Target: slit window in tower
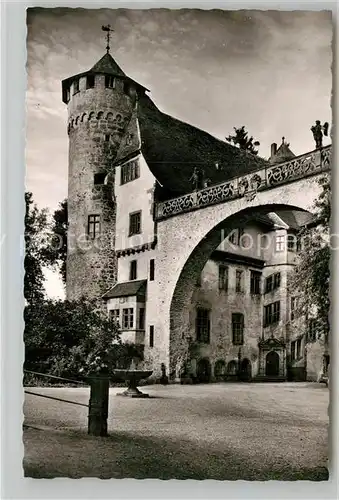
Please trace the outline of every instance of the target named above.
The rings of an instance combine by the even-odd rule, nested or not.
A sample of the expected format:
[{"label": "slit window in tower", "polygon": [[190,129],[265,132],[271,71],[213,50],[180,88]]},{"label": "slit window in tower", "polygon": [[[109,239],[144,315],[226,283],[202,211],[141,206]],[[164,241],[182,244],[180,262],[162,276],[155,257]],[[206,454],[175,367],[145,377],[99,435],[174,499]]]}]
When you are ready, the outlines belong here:
[{"label": "slit window in tower", "polygon": [[101,227],[100,219],[100,215],[95,215],[93,214],[88,216],[88,233],[89,237],[93,239],[100,235]]},{"label": "slit window in tower", "polygon": [[73,94],[75,94],[79,92],[79,79],[76,79],[73,84]]},{"label": "slit window in tower", "polygon": [[105,134],[105,142],[109,142],[110,140],[110,134]]},{"label": "slit window in tower", "polygon": [[88,75],[86,79],[86,89],[89,89],[94,88],[95,84],[95,79],[94,75]]},{"label": "slit window in tower", "polygon": [[130,272],[129,279],[132,281],[137,279],[137,260],[133,260],[131,261],[130,262]]},{"label": "slit window in tower", "polygon": [[98,173],[94,174],[94,185],[103,185],[105,183],[106,173]]},{"label": "slit window in tower", "polygon": [[105,87],[108,88],[115,88],[115,77],[106,75],[105,78]]},{"label": "slit window in tower", "polygon": [[142,233],[141,232],[141,211],[133,213],[132,212],[129,216],[129,236]]}]

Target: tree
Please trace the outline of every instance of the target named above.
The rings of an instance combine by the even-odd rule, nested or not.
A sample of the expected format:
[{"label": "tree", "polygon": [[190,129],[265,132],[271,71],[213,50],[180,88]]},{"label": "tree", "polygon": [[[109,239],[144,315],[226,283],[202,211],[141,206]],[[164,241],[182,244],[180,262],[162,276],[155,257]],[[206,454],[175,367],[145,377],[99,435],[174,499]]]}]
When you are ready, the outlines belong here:
[{"label": "tree", "polygon": [[323,190],[314,205],[314,219],[312,223],[301,230],[299,236],[302,244],[297,265],[293,274],[291,282],[291,289],[303,291],[299,301],[300,313],[305,315],[306,317],[315,310],[317,317],[319,331],[325,335],[325,339],[328,339],[329,329],[329,319],[328,319],[330,304],[329,294],[330,272],[330,238],[329,223],[331,215],[331,198],[330,177],[327,173],[318,181]]},{"label": "tree", "polygon": [[250,152],[252,154],[257,155],[258,151],[256,147],[260,146],[260,142],[254,140],[253,136],[249,137],[249,133],[245,130],[245,126],[238,128],[234,127],[234,135],[230,135],[226,138],[225,138],[227,142],[231,143],[243,150]]},{"label": "tree", "polygon": [[59,208],[53,213],[53,221],[49,238],[49,244],[46,246],[45,251],[46,260],[50,266],[59,268],[59,270],[64,284],[66,284],[66,272],[67,250],[68,213],[67,199],[66,199],[59,203]]},{"label": "tree", "polygon": [[95,309],[95,303],[82,299],[77,301],[45,300],[25,307],[25,322],[26,326],[24,335],[25,347],[25,369],[58,376],[79,378],[79,374],[85,375],[97,372],[110,372],[116,366],[124,368],[128,367],[133,357],[142,359],[143,355],[141,347],[134,344],[125,344],[121,342],[119,328],[103,311]]},{"label": "tree", "polygon": [[44,240],[47,236],[48,227],[47,210],[39,210],[35,203],[31,192],[25,192],[25,199],[26,208],[25,219],[25,249],[24,266],[25,270],[24,285],[24,295],[27,303],[31,304],[34,302],[43,300],[45,294],[44,287],[44,282],[43,267],[49,261],[46,257]]}]

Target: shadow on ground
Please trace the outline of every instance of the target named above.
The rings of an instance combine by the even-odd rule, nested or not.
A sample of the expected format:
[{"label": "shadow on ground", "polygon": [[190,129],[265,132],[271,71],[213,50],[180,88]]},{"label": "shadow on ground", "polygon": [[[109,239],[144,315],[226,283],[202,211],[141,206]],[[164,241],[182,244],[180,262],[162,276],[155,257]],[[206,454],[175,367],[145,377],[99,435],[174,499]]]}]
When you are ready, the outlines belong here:
[{"label": "shadow on ground", "polygon": [[[104,479],[114,478],[118,479],[127,478],[143,479],[154,478],[166,480],[173,479],[187,479],[202,480],[206,479],[223,480],[246,480],[265,481],[269,480],[292,481],[298,480],[321,481],[328,481],[329,474],[325,467],[297,469],[281,459],[275,463],[271,463],[269,469],[264,467],[262,457],[250,458],[241,456],[225,444],[223,450],[206,450],[200,445],[187,440],[180,440],[136,437],[128,432],[115,432],[106,438],[95,438],[87,435],[85,431],[42,429],[24,427],[25,458],[23,463],[25,477],[40,478],[68,477],[72,478],[93,477]],[[39,440],[39,446],[33,445]]]}]

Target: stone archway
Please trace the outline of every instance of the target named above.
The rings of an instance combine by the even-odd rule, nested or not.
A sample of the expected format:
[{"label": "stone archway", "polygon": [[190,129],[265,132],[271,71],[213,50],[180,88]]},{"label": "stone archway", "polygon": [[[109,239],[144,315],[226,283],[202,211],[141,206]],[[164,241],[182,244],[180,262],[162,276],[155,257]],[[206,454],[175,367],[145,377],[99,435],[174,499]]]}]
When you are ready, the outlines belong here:
[{"label": "stone archway", "polygon": [[[266,191],[258,192],[254,199],[248,200],[241,198],[209,206],[200,210],[194,210],[157,221],[157,281],[152,284],[152,300],[148,305],[148,313],[151,317],[160,338],[165,340],[154,349],[153,355],[163,360],[166,364],[172,380],[178,379],[181,354],[189,351],[189,337],[196,341],[196,333],[190,329],[190,307],[197,280],[210,256],[222,242],[221,233],[224,240],[234,229],[243,229],[250,223],[268,213],[290,210],[308,211],[313,204],[317,183],[316,179],[307,178],[305,184],[305,192],[308,196],[301,200],[299,189],[305,180],[290,185],[277,187]],[[310,195],[310,184],[314,181],[315,190]]]},{"label": "stone archway", "polygon": [[222,381],[226,379],[227,373],[226,364],[224,360],[219,360],[215,363],[214,370],[214,376],[217,382],[218,381]]},{"label": "stone archway", "polygon": [[197,382],[200,383],[206,383],[210,382],[211,374],[211,366],[210,362],[208,358],[203,358],[198,361],[197,366]]},{"label": "stone archway", "polygon": [[240,366],[239,375],[240,380],[245,382],[246,381],[250,381],[252,377],[252,366],[250,360],[246,358],[244,358],[241,362]]},{"label": "stone archway", "polygon": [[279,354],[275,351],[269,351],[266,356],[265,375],[268,377],[274,377],[279,376],[280,368],[280,359]]}]

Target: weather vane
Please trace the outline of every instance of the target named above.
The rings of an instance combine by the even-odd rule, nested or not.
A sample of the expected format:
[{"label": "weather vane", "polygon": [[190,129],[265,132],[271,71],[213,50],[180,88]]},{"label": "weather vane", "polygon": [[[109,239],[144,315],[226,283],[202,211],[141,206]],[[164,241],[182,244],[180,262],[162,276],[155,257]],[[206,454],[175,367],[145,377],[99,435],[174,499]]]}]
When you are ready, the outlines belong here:
[{"label": "weather vane", "polygon": [[114,31],[115,30],[111,29],[111,25],[107,24],[109,25],[104,26],[103,24],[102,28],[102,32],[103,31],[107,32],[106,39],[107,37],[107,44],[106,48],[108,54],[110,50],[110,44],[109,46],[110,38],[110,33]]}]

